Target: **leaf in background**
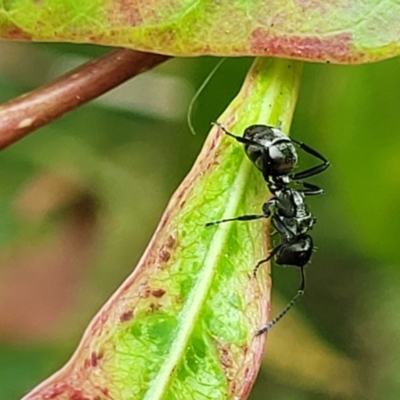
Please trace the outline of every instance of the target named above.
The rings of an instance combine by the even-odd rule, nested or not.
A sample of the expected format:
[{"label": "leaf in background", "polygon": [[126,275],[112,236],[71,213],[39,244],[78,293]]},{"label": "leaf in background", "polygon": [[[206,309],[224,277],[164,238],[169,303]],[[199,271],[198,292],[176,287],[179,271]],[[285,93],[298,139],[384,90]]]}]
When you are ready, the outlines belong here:
[{"label": "leaf in background", "polygon": [[[268,351],[263,361],[263,366],[265,370],[283,384],[305,389],[311,392],[322,394],[327,398],[362,398],[362,391],[365,390],[359,378],[357,369],[359,365],[348,356],[344,354],[322,338],[298,310],[291,310],[290,318],[285,318],[280,324],[278,329],[272,330],[268,339]],[[274,308],[278,310],[282,309],[287,301],[274,295]]]},{"label": "leaf in background", "polygon": [[[257,280],[251,276],[255,263],[266,255],[268,238],[264,222],[222,224],[216,227],[204,227],[205,223],[222,218],[258,212],[267,195],[266,186],[261,175],[247,158],[241,145],[222,135],[221,131],[214,127],[194,167],[172,198],[150,244],[136,269],[94,319],[87,330],[77,351],[67,365],[24,398],[26,400],[97,397],[120,399],[175,399],[246,398],[257,374],[263,351],[265,336],[255,337],[254,332],[267,321],[270,285],[265,268],[260,271]],[[252,68],[240,93],[219,121],[237,134],[253,123],[282,124],[284,130],[288,130],[297,97],[301,64],[280,60],[259,59]]]},{"label": "leaf in background", "polygon": [[359,63],[387,58],[399,54],[400,32],[400,5],[396,3],[372,0],[350,2],[345,0],[336,1],[290,2],[256,0],[241,2],[224,1],[214,2],[153,0],[145,2],[134,0],[129,1],[115,0],[82,0],[78,2],[69,0],[45,0],[38,2],[24,0],[2,2],[0,6],[0,38],[42,41],[63,41],[93,43],[127,47],[153,52],[181,56],[206,55],[270,55],[322,62]]}]

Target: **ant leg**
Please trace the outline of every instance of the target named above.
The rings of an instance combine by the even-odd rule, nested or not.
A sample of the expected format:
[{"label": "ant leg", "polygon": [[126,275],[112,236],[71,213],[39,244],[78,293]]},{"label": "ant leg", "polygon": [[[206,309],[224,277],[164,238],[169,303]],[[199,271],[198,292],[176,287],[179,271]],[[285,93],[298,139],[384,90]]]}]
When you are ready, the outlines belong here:
[{"label": "ant leg", "polygon": [[303,186],[303,188],[299,190],[297,190],[305,195],[305,196],[320,195],[324,193],[324,190],[318,186],[307,182],[303,182],[299,181],[298,182],[294,182]]},{"label": "ant leg", "polygon": [[277,198],[273,198],[264,203],[262,208],[263,214],[255,214],[247,215],[216,221],[210,222],[205,225],[206,227],[226,222],[239,221],[249,221],[264,218],[268,218],[271,216],[271,212],[270,207],[271,207],[277,204]]},{"label": "ant leg", "polygon": [[206,228],[207,227],[215,225],[222,223],[236,221],[249,221],[264,218],[268,218],[269,216],[270,215],[260,214],[259,215],[253,214],[255,215],[246,215],[217,221],[210,222],[205,224]]},{"label": "ant leg", "polygon": [[267,258],[259,261],[256,265],[253,271],[253,276],[256,277],[257,272],[259,268],[262,264],[267,262],[279,251],[282,246],[282,244],[281,244],[277,246],[272,250]]},{"label": "ant leg", "polygon": [[281,320],[292,307],[299,298],[304,294],[305,286],[305,277],[304,266],[299,268],[301,268],[301,283],[299,288],[296,294],[283,310],[272,320],[263,327],[256,332],[255,336],[258,336],[264,333],[270,329],[280,320]]},{"label": "ant leg", "polygon": [[325,163],[328,163],[328,167],[329,165],[329,161],[319,152],[310,146],[304,143],[291,138],[291,141],[298,145],[301,148],[306,152],[315,157],[319,159]]},{"label": "ant leg", "polygon": [[263,204],[262,209],[263,212],[268,218],[271,214],[271,207],[276,207],[279,203],[278,199],[275,197],[273,197]]},{"label": "ant leg", "polygon": [[217,122],[212,122],[212,124],[217,126],[221,129],[222,129],[224,133],[233,138],[240,143],[249,145],[253,145],[259,147],[260,147],[260,144],[249,139],[239,136],[234,135],[226,130],[226,129],[221,123]]},{"label": "ant leg", "polygon": [[271,220],[273,226],[279,233],[282,237],[288,240],[290,240],[295,236],[294,234],[281,219],[276,213],[272,215]]},{"label": "ant leg", "polygon": [[307,169],[307,170],[290,175],[290,178],[293,180],[302,179],[319,174],[325,170],[330,166],[330,162],[320,153],[311,147],[306,144],[293,139],[290,139],[307,153],[324,162],[323,163],[314,167]]},{"label": "ant leg", "polygon": [[307,178],[321,173],[327,169],[330,165],[330,164],[329,160],[328,162],[324,163],[301,172],[290,175],[290,179],[295,180],[297,180]]}]

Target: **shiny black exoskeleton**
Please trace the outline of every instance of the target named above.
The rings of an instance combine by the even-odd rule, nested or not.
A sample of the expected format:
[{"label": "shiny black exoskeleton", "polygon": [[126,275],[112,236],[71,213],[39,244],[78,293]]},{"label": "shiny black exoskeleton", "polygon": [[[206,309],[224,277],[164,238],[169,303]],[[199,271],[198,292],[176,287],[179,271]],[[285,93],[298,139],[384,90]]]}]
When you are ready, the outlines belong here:
[{"label": "shiny black exoskeleton", "polygon": [[206,226],[210,226],[226,222],[239,221],[248,221],[271,217],[271,222],[276,231],[281,236],[281,241],[271,252],[267,258],[258,262],[254,269],[255,276],[259,266],[273,258],[278,265],[287,265],[299,267],[301,271],[301,282],[297,293],[281,313],[255,334],[260,335],[268,330],[278,322],[290,309],[300,296],[304,294],[305,284],[305,278],[304,267],[310,261],[313,249],[313,240],[307,233],[313,226],[316,222],[316,218],[311,214],[305,201],[305,193],[301,190],[297,190],[287,187],[275,188],[275,192],[273,197],[263,204],[262,213],[258,214],[246,215],[207,223]]},{"label": "shiny black exoskeleton", "polygon": [[[275,247],[273,249],[267,258],[258,262],[254,270],[255,275],[260,266],[274,257],[275,261],[278,265],[289,265],[299,267],[301,272],[301,282],[297,293],[281,313],[261,329],[257,331],[257,335],[264,333],[277,323],[289,310],[298,299],[304,294],[305,284],[305,276],[304,267],[311,259],[313,248],[313,242],[312,237],[306,233],[311,229],[317,220],[310,212],[305,201],[305,192],[284,187],[275,191],[275,195],[263,205],[263,212],[266,218],[271,216],[271,221],[274,228],[281,237],[281,243]],[[274,212],[270,211],[273,207]]]},{"label": "shiny black exoskeleton", "polygon": [[[275,188],[283,187],[292,181],[298,181],[318,174],[327,169],[330,165],[329,161],[320,153],[306,144],[290,138],[283,132],[279,129],[268,125],[253,125],[245,129],[243,137],[237,136],[227,131],[223,125],[217,122],[216,125],[222,129],[224,133],[233,138],[244,145],[246,154],[250,159],[262,173],[272,193],[274,193]],[[292,173],[298,162],[298,157],[295,145],[299,146],[304,151],[323,162],[318,165],[297,173]],[[323,194],[323,190],[316,186],[303,182],[304,187],[310,186],[307,195]]]},{"label": "shiny black exoskeleton", "polygon": [[[277,265],[289,265],[299,267],[301,272],[301,281],[300,286],[296,294],[280,314],[255,333],[259,335],[268,330],[278,322],[304,293],[305,285],[305,276],[304,267],[310,261],[313,249],[313,239],[308,233],[316,222],[316,218],[311,214],[304,196],[322,194],[323,190],[317,186],[306,182],[299,182],[299,180],[318,174],[328,168],[330,164],[328,160],[317,151],[302,143],[290,139],[279,129],[264,125],[252,125],[244,131],[244,137],[238,137],[228,132],[221,124],[217,123],[220,128],[228,135],[245,145],[246,153],[262,173],[273,196],[262,207],[262,214],[246,215],[212,222],[205,225],[210,226],[229,221],[247,221],[271,217],[272,225],[281,238],[281,242],[275,246],[267,258],[258,262],[254,270],[255,275],[260,265],[274,258]],[[294,143],[310,154],[320,159],[323,163],[299,173],[291,173],[297,164],[298,158]],[[299,190],[289,187],[290,182],[301,184]]]},{"label": "shiny black exoskeleton", "polygon": [[[286,187],[277,190],[274,196],[262,205],[262,214],[254,214],[241,216],[207,223],[206,226],[210,226],[222,223],[236,221],[248,221],[271,217],[271,221],[273,226],[284,242],[292,242],[298,237],[300,237],[308,232],[316,222],[316,218],[311,214],[306,203],[304,194],[300,191]],[[295,265],[297,264],[287,263],[289,265]]]},{"label": "shiny black exoskeleton", "polygon": [[[304,191],[292,189],[288,187],[284,187],[274,190],[274,196],[263,205],[263,212],[266,218],[271,217],[272,223],[276,230],[284,240],[290,240],[304,234],[308,231],[311,230],[316,221],[316,218],[312,216],[305,201],[305,196]],[[272,213],[271,209],[276,211]]]}]

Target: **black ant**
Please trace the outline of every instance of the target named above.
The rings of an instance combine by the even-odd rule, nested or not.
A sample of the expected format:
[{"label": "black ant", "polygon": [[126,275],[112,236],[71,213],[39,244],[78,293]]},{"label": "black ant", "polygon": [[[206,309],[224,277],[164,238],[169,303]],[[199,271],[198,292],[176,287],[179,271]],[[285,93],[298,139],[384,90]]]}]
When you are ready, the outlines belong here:
[{"label": "black ant", "polygon": [[[255,333],[260,335],[268,330],[278,322],[304,293],[305,287],[305,277],[304,266],[310,261],[313,249],[313,241],[311,236],[307,234],[316,222],[316,218],[311,214],[305,201],[305,196],[322,194],[323,190],[317,186],[306,182],[298,182],[296,181],[317,174],[328,168],[330,164],[321,154],[303,143],[292,141],[279,129],[263,125],[253,125],[246,129],[243,138],[235,136],[226,131],[222,124],[216,123],[227,134],[245,145],[246,152],[249,157],[262,172],[269,188],[274,197],[265,202],[262,208],[263,213],[243,216],[207,223],[206,226],[210,226],[225,222],[238,221],[247,221],[270,217],[273,226],[282,239],[281,243],[274,248],[266,259],[259,261],[254,270],[254,276],[260,265],[274,257],[277,265],[292,265],[300,268],[301,274],[301,281],[300,286],[296,294],[280,314]],[[296,174],[288,174],[295,168],[298,158],[293,142],[297,144],[306,151],[322,160],[323,164],[317,166]],[[287,186],[293,181],[302,185],[301,189],[296,190]]]}]

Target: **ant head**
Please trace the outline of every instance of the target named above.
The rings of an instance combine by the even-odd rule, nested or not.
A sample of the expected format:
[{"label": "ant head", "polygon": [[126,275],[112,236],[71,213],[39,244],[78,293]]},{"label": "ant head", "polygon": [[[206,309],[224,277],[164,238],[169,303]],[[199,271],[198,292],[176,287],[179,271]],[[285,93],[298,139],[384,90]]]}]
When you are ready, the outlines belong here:
[{"label": "ant head", "polygon": [[256,166],[260,170],[266,175],[274,177],[288,174],[293,170],[297,163],[298,159],[296,148],[287,135],[277,128],[265,125],[252,125],[245,130],[243,136],[253,143],[245,144],[245,150],[247,155]]}]

